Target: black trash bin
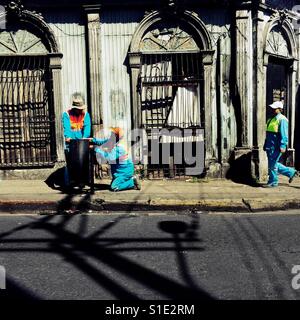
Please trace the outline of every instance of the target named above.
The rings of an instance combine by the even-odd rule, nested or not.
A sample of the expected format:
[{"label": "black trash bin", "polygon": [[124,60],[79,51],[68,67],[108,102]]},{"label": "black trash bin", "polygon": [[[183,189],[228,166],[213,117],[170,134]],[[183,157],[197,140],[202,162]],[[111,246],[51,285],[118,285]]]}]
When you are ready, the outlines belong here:
[{"label": "black trash bin", "polygon": [[68,160],[67,163],[70,183],[74,186],[78,186],[89,185],[93,191],[94,184],[93,167],[93,156],[92,149],[89,148],[89,140],[85,139],[79,139],[77,140],[71,140],[69,144]]}]

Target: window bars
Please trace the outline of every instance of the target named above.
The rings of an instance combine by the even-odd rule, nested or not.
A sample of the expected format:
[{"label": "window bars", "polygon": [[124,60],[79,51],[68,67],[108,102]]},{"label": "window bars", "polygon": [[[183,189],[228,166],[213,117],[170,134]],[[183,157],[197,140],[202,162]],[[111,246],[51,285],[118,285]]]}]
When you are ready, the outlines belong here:
[{"label": "window bars", "polygon": [[[198,51],[194,52],[143,53],[139,77],[139,87],[141,106],[141,119],[142,127],[145,128],[148,134],[148,145],[150,146],[154,139],[153,129],[164,129],[181,131],[183,136],[183,129],[193,129],[192,135],[186,139],[179,137],[167,135],[163,135],[159,140],[159,163],[153,163],[153,151],[149,148],[149,153],[147,169],[147,178],[160,178],[167,177],[171,178],[186,177],[186,168],[192,167],[185,162],[184,155],[182,154],[182,162],[178,163],[174,162],[175,153],[178,148],[178,144],[190,143],[192,150],[195,151],[197,143],[201,143],[201,151],[203,144],[204,111],[203,104],[203,72],[201,56]],[[162,148],[169,148],[170,154],[168,163],[162,160]],[[197,140],[196,132],[201,132],[202,141]]]},{"label": "window bars", "polygon": [[203,76],[201,58],[198,52],[194,53],[181,53],[143,54],[140,72],[140,89],[142,117],[142,125],[147,129],[169,127],[183,128],[192,127],[202,127],[200,95]]},{"label": "window bars", "polygon": [[52,165],[56,159],[54,129],[54,113],[51,94],[52,90],[52,83],[49,68],[49,61],[47,56],[0,56],[0,168],[33,167],[44,167]]}]

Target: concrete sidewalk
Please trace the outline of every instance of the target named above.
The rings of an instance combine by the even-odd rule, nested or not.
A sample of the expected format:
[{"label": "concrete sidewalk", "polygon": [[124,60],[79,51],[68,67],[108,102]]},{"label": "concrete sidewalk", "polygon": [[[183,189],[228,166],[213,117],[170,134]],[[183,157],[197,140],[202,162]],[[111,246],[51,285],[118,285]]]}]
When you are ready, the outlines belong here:
[{"label": "concrete sidewalk", "polygon": [[256,212],[270,210],[279,210],[300,208],[300,178],[296,178],[293,183],[289,184],[287,178],[282,178],[279,188],[268,189],[260,187],[252,187],[247,185],[235,183],[229,180],[215,180],[207,179],[196,181],[192,180],[148,180],[142,181],[142,191],[130,190],[116,193],[109,191],[109,180],[102,180],[96,181],[96,189],[93,195],[88,192],[88,188],[79,194],[66,194],[48,187],[42,180],[6,180],[0,181],[0,212],[4,213],[37,212],[59,213],[66,212],[105,212],[114,210],[119,211],[124,210],[128,212],[139,210],[168,210],[191,209],[208,211]]}]

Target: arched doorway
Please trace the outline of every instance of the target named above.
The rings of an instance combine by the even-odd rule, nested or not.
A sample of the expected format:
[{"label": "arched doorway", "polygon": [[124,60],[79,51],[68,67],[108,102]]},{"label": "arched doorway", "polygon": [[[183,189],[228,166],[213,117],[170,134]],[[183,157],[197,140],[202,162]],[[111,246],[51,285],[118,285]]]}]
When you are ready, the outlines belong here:
[{"label": "arched doorway", "polygon": [[[266,104],[268,105],[275,101],[283,101],[286,107],[284,110],[284,112],[289,119],[290,117],[290,102],[288,83],[290,80],[290,68],[293,63],[290,47],[283,32],[281,28],[277,25],[270,30],[267,40],[266,48],[266,52],[268,55],[267,75],[266,100]],[[267,108],[267,119],[270,115]]]},{"label": "arched doorway", "polygon": [[57,144],[56,134],[59,130],[55,115],[59,109],[59,76],[54,71],[61,67],[59,62],[61,57],[53,35],[43,20],[41,16],[30,12],[12,2],[7,8],[7,20],[6,29],[0,31],[0,169],[31,168],[37,167],[41,168],[53,166],[58,157],[58,148],[60,143]]},{"label": "arched doorway", "polygon": [[[285,155],[289,165],[294,165],[294,160],[295,152],[294,148],[295,138],[295,118],[296,82],[297,54],[295,37],[293,32],[293,28],[288,20],[283,17],[285,16],[278,16],[270,20],[267,26],[265,36],[265,49],[264,56],[265,78],[265,102],[267,106],[273,102],[281,100],[284,104],[284,108],[283,112],[289,120],[289,138],[288,151]],[[266,108],[266,119],[271,118],[270,108]]]},{"label": "arched doorway", "polygon": [[[133,128],[143,128],[147,134],[149,152],[147,170],[148,177],[175,177],[183,175],[200,175],[205,171],[204,157],[205,149],[209,160],[212,155],[210,142],[203,138],[206,134],[210,135],[211,127],[210,107],[209,102],[211,92],[209,92],[211,79],[208,71],[211,67],[213,51],[211,49],[210,38],[203,23],[189,12],[185,11],[181,15],[163,14],[154,11],[143,20],[135,33],[130,48],[129,56],[131,71]],[[190,170],[195,164],[190,164],[185,152],[189,147],[192,157],[201,154],[202,164],[195,170]],[[163,150],[167,150],[166,155]]]}]

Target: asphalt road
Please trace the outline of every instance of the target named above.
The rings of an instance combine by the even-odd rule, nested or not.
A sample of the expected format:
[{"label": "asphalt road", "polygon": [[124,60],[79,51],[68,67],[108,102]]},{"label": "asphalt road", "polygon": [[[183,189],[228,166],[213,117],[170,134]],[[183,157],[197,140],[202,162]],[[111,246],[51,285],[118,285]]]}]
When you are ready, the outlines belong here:
[{"label": "asphalt road", "polygon": [[177,213],[117,213],[106,215],[58,215],[54,216],[20,215],[0,216],[0,265],[4,266],[6,271],[6,290],[0,290],[2,296],[29,299],[150,299],[158,300],[183,298],[192,299],[300,299],[300,290],[292,289],[292,269],[294,265],[300,265],[300,215],[293,211],[270,214],[214,214],[185,212]]}]

